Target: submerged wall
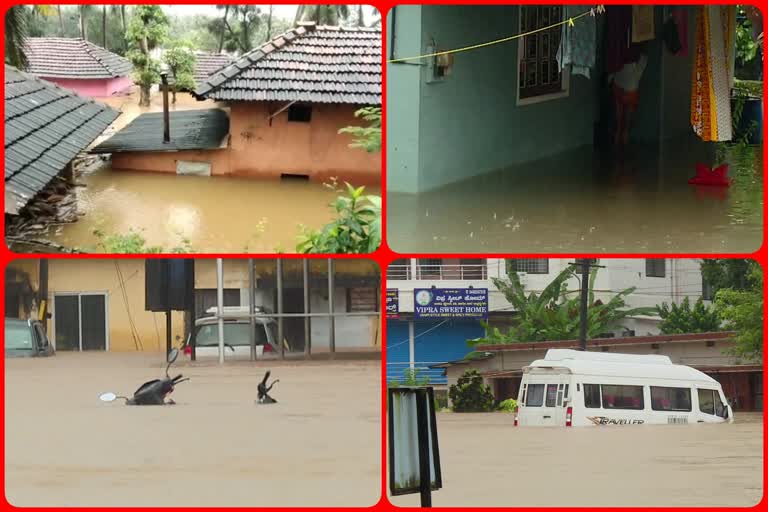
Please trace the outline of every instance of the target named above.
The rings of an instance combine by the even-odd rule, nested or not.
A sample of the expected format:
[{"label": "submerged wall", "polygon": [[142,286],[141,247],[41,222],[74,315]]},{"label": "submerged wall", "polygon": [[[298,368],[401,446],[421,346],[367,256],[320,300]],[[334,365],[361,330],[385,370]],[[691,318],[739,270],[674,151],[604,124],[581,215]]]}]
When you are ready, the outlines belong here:
[{"label": "submerged wall", "polygon": [[211,163],[211,175],[229,175],[260,178],[279,178],[284,175],[307,176],[310,180],[322,182],[336,176],[340,181],[348,181],[354,185],[381,185],[381,153],[369,153],[362,149],[350,148],[351,138],[348,134],[339,134],[338,130],[347,126],[365,124],[353,116],[358,107],[345,105],[313,105],[311,122],[289,122],[286,111],[269,120],[269,116],[284,106],[255,102],[244,102],[231,104],[230,121],[230,136],[227,149],[191,150],[175,152],[129,152],[112,154],[112,168],[117,169],[176,173],[177,160]]},{"label": "submerged wall", "polygon": [[108,79],[72,79],[48,77],[40,77],[46,80],[65,88],[73,90],[82,96],[91,97],[108,97],[116,93],[122,92],[130,87],[133,83],[130,77],[125,76]]}]

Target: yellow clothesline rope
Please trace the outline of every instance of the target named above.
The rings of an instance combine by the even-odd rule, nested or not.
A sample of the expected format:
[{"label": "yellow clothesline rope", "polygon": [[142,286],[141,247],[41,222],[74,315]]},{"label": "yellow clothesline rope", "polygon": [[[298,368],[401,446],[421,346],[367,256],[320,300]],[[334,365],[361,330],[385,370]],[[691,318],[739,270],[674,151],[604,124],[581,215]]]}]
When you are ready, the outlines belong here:
[{"label": "yellow clothesline rope", "polygon": [[395,63],[428,58],[467,51],[498,44],[521,38],[558,27],[567,24],[572,27],[575,21],[585,16],[595,16],[596,13],[602,13],[606,10],[603,5],[599,5],[590,10],[557,23],[527,32],[511,36],[496,40],[451,50],[447,50],[428,54],[410,57],[386,60],[387,63]]}]

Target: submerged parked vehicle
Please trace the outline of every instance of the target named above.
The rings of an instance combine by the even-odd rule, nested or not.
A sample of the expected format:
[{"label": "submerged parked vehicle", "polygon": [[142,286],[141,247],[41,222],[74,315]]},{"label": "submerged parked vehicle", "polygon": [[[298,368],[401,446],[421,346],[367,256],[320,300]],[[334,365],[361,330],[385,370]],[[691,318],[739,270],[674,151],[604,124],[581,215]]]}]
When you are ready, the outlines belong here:
[{"label": "submerged parked vehicle", "polygon": [[4,338],[5,352],[5,357],[46,357],[55,355],[55,349],[47,337],[42,323],[36,320],[28,320],[5,318],[5,334]]},{"label": "submerged parked vehicle", "polygon": [[654,355],[611,354],[559,349],[552,349],[547,352],[544,359],[537,360],[524,368],[518,399],[519,405],[514,425],[529,426],[577,426],[706,423],[733,422],[733,412],[718,382],[700,371],[684,365],[673,364],[668,356]]},{"label": "submerged parked vehicle", "polygon": [[[224,307],[224,336],[225,358],[234,359],[250,359],[250,348],[251,342],[249,313],[248,308],[238,307]],[[201,317],[195,321],[196,337],[195,342],[197,359],[205,359],[218,358],[219,345],[218,322],[216,316],[216,307],[206,310],[210,316]],[[278,348],[276,328],[276,321],[262,308],[256,308],[257,315],[263,315],[255,317],[255,342],[258,352],[265,353],[276,352]],[[186,356],[191,356],[191,336],[184,342],[183,351]]]},{"label": "submerged parked vehicle", "polygon": [[119,398],[125,399],[126,405],[175,405],[174,401],[170,399],[166,399],[168,395],[174,391],[176,385],[189,379],[180,374],[171,379],[168,372],[171,365],[177,359],[179,350],[175,348],[168,354],[168,364],[166,368],[166,377],[163,379],[157,379],[146,382],[139,387],[135,392],[132,398],[117,395],[111,392],[104,393],[99,396],[100,400],[106,402],[111,402]]}]

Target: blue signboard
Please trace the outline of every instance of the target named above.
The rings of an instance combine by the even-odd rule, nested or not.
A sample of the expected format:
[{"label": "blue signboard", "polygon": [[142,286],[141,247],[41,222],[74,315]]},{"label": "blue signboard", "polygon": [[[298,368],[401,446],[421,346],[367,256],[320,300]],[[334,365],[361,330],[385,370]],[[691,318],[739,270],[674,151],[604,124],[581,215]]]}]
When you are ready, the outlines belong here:
[{"label": "blue signboard", "polygon": [[442,289],[432,288],[430,289],[414,289],[414,318],[418,319],[455,318],[479,318],[488,319],[488,288]]},{"label": "blue signboard", "polygon": [[399,289],[386,289],[386,318],[399,318]]}]

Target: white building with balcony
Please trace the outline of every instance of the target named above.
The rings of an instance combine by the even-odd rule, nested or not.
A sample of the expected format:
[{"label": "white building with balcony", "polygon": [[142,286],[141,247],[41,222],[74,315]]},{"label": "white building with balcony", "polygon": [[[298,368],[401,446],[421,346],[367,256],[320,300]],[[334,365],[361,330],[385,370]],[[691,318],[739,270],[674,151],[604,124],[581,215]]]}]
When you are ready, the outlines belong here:
[{"label": "white building with balcony", "polygon": [[[428,369],[431,365],[462,358],[471,351],[465,340],[483,337],[484,329],[477,320],[468,319],[450,320],[413,320],[413,289],[418,288],[487,288],[489,292],[489,325],[498,327],[504,332],[515,314],[514,308],[492,282],[493,278],[506,279],[506,260],[498,258],[432,258],[432,259],[396,259],[387,270],[387,289],[397,289],[399,298],[399,318],[387,320],[387,380],[401,380],[405,369],[419,369],[421,375],[430,375],[430,381],[436,384],[441,383],[442,372]],[[635,290],[626,300],[627,307],[653,307],[662,303],[679,303],[687,296],[693,302],[702,297],[709,299],[700,269],[700,259],[628,259],[606,258],[597,261],[602,268],[598,270],[594,290],[597,299],[605,300],[623,290],[634,286]],[[574,262],[573,258],[509,259],[521,277],[521,282],[528,292],[540,292],[561,272]],[[602,337],[621,336],[641,336],[659,334],[660,317],[653,315],[629,318],[611,332],[604,333]],[[568,281],[568,289],[576,295],[580,289],[578,276]]]}]

